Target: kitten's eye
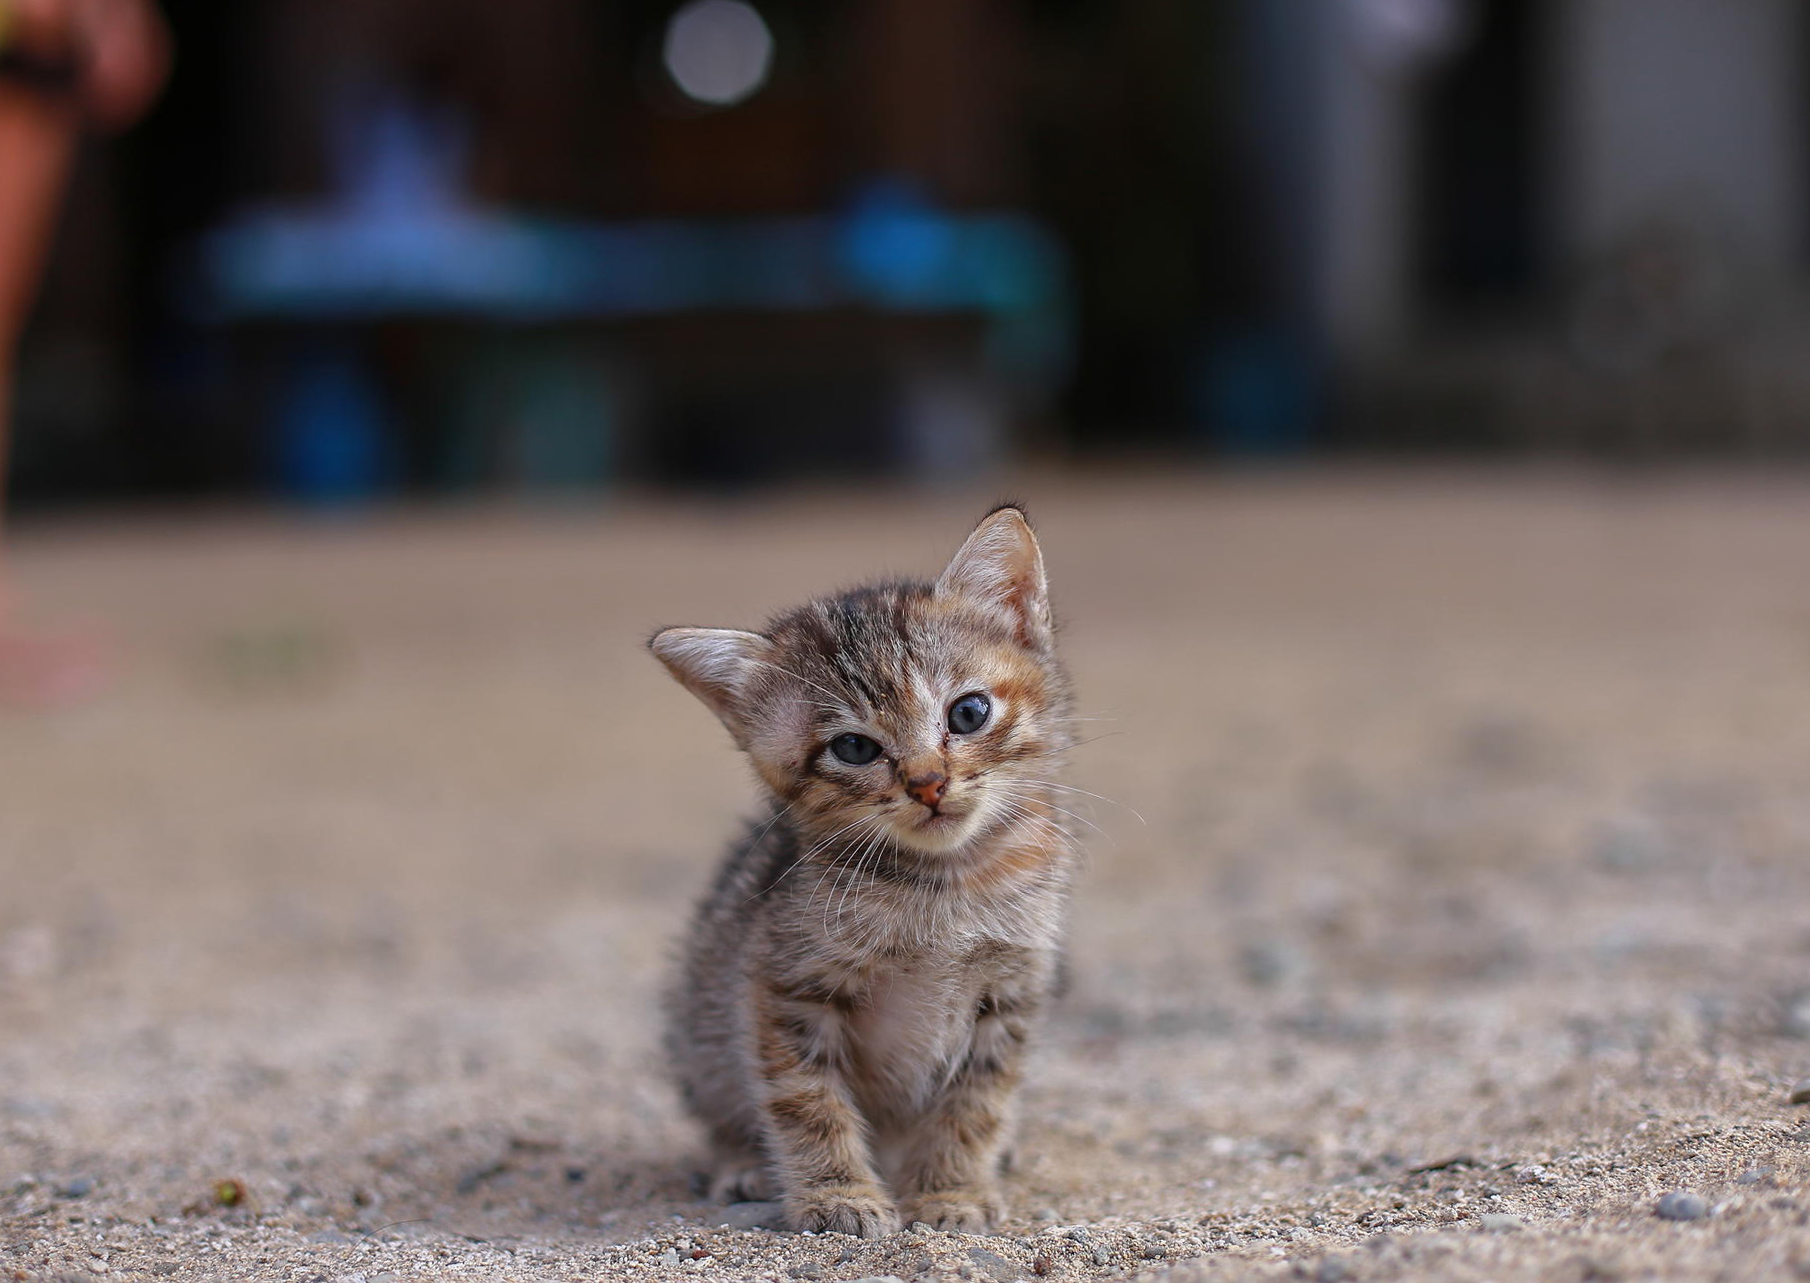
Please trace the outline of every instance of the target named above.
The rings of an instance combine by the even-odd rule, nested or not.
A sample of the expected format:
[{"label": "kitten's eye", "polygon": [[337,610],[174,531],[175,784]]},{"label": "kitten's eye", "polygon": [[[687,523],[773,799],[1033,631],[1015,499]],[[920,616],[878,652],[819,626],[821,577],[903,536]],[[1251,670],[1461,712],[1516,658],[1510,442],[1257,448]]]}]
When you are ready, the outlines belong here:
[{"label": "kitten's eye", "polygon": [[840,761],[851,766],[861,766],[869,764],[878,758],[881,752],[880,745],[870,737],[853,733],[845,733],[834,738],[829,745],[830,751]]},{"label": "kitten's eye", "polygon": [[949,729],[958,734],[971,734],[980,729],[986,724],[992,711],[990,701],[986,695],[979,693],[971,693],[960,698],[951,705],[948,716]]}]

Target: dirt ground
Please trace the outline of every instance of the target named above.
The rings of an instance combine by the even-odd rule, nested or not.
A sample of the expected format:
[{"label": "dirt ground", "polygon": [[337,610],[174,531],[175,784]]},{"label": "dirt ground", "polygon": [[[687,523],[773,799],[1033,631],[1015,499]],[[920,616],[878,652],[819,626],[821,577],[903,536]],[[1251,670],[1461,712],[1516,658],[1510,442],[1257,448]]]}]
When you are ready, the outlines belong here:
[{"label": "dirt ground", "polygon": [[1091,740],[1070,778],[1102,797],[1073,928],[1073,985],[1037,1055],[1002,1236],[907,1232],[877,1242],[718,1227],[764,1220],[762,1208],[707,1206],[690,1185],[700,1149],[659,1064],[653,1000],[671,940],[752,791],[722,732],[639,647],[658,623],[756,623],[770,608],[883,571],[935,571],[991,497],[852,494],[728,502],[632,500],[588,512],[411,514],[368,521],[226,518],[28,529],[15,563],[41,615],[80,622],[115,646],[117,679],[107,695],[56,713],[0,715],[0,1279],[512,1280],[1093,1278],[1386,1280],[1810,1279],[1810,1107],[1789,1100],[1810,1069],[1810,481],[1398,475],[1042,478],[1019,487],[1040,525]]}]

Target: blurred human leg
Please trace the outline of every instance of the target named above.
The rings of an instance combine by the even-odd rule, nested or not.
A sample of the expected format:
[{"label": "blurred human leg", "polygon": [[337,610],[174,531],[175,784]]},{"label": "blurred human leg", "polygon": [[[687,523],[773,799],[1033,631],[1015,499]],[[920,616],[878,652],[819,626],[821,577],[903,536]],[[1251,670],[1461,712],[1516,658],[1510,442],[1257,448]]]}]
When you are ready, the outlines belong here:
[{"label": "blurred human leg", "polygon": [[77,120],[69,105],[0,82],[0,503],[3,499],[12,387],[18,343],[34,298],[76,139]]},{"label": "blurred human leg", "polygon": [[51,703],[83,693],[93,685],[99,671],[90,648],[28,631],[22,622],[7,559],[4,526],[18,344],[33,302],[76,140],[79,121],[73,106],[30,90],[0,83],[0,703]]}]

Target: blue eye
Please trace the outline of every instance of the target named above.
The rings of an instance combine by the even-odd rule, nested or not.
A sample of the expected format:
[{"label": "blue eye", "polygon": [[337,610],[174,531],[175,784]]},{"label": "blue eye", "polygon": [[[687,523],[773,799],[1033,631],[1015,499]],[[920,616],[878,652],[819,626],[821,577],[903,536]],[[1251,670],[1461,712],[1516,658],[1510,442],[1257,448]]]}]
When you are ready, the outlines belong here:
[{"label": "blue eye", "polygon": [[881,748],[877,742],[866,736],[853,733],[845,733],[834,738],[829,745],[830,751],[839,761],[852,766],[868,765],[880,756]]},{"label": "blue eye", "polygon": [[948,726],[952,732],[964,735],[973,733],[985,726],[991,715],[991,705],[987,695],[978,692],[964,695],[951,705],[948,715]]}]

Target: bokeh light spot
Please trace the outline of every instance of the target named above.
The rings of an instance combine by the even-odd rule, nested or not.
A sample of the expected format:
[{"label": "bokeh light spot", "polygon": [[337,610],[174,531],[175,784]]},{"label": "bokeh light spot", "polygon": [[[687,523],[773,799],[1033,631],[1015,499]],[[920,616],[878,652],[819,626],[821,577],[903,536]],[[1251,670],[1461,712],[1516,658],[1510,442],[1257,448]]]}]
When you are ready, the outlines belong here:
[{"label": "bokeh light spot", "polygon": [[743,0],[693,0],[676,11],[666,30],[663,53],[665,67],[677,87],[692,100],[713,106],[729,106],[748,99],[765,84],[770,73],[774,44],[770,31],[758,12]]}]

